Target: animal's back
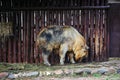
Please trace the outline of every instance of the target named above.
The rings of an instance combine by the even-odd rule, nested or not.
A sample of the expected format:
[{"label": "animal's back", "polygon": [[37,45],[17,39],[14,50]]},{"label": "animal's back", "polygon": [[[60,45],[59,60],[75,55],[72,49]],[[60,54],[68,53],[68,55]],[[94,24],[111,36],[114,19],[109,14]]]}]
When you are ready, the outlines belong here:
[{"label": "animal's back", "polygon": [[39,38],[37,39],[41,42],[41,46],[42,44],[45,45],[45,43],[48,44],[52,43],[52,45],[59,44],[63,44],[61,43],[67,42],[74,41],[78,39],[79,40],[83,40],[80,42],[84,42],[84,38],[82,36],[76,29],[71,26],[66,26],[52,25],[54,26],[49,26],[46,28],[40,31],[40,32],[37,38]]}]

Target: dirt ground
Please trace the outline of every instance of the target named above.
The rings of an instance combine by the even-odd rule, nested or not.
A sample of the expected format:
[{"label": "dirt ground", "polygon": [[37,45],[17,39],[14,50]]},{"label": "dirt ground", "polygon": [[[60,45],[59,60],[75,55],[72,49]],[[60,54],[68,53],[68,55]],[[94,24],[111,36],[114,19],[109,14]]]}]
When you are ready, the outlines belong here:
[{"label": "dirt ground", "polygon": [[[108,61],[104,62],[99,62],[85,63],[71,64],[67,64],[63,66],[57,65],[52,66],[50,67],[41,65],[37,65],[25,64],[24,65],[22,64],[18,65],[18,64],[15,65],[11,64],[8,66],[7,64],[8,68],[7,66],[5,70],[6,63],[4,67],[2,64],[3,70],[0,66],[0,71],[6,71],[10,73],[15,73],[30,71],[38,71],[39,73],[39,75],[36,76],[24,77],[12,79],[7,78],[1,79],[4,80],[120,80],[120,58],[112,58]],[[92,72],[94,69],[98,69],[98,70],[102,67],[106,67],[108,69],[112,67],[113,72],[112,70],[109,74],[97,74],[99,73],[91,74],[79,74],[81,73],[77,74],[76,73],[68,74],[60,73],[63,69],[64,71],[67,70],[66,73],[72,72],[72,70],[75,71],[74,69],[78,70],[78,71],[83,69],[86,68],[91,69]],[[41,71],[46,71],[55,72],[55,76],[54,74],[52,75],[40,75],[40,70]],[[117,70],[119,70],[118,74],[117,71]]]}]

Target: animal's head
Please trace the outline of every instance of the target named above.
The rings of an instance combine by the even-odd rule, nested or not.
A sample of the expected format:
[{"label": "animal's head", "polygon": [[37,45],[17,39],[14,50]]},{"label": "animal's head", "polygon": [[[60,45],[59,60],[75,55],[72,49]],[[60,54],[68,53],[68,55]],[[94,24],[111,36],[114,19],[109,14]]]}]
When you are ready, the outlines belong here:
[{"label": "animal's head", "polygon": [[89,47],[86,45],[80,49],[76,50],[75,53],[75,59],[78,60],[84,58],[82,57],[87,57],[88,55],[88,51]]}]

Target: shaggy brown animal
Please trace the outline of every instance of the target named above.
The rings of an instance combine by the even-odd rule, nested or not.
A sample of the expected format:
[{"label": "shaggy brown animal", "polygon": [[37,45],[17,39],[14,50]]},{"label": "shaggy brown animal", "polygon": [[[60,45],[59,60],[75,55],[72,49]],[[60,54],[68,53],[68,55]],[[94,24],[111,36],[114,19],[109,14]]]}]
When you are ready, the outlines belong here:
[{"label": "shaggy brown animal", "polygon": [[[65,56],[68,50],[69,51],[73,51],[75,56],[75,58],[76,60],[81,59],[86,56],[88,55],[88,45],[87,47],[86,42],[84,38],[76,29],[71,26],[67,26],[51,25],[53,26],[48,26],[48,27],[41,30],[37,36],[37,38],[36,45],[42,50],[42,54],[44,62],[44,64],[51,66],[49,65],[51,65],[48,60],[48,56],[49,56],[53,49],[57,48],[59,49],[60,63],[62,65],[63,65],[65,60]],[[75,63],[73,54],[69,54],[70,59],[71,63]]]}]

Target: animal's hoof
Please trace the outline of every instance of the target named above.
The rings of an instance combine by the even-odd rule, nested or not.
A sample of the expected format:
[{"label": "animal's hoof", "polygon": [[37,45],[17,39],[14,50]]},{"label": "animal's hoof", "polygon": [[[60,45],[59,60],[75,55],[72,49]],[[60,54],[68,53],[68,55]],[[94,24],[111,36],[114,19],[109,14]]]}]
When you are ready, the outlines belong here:
[{"label": "animal's hoof", "polygon": [[49,63],[44,63],[45,65],[50,66],[52,65]]},{"label": "animal's hoof", "polygon": [[60,65],[64,65],[63,61],[61,64],[60,62]]},{"label": "animal's hoof", "polygon": [[75,64],[75,62],[70,62],[73,64]]}]

